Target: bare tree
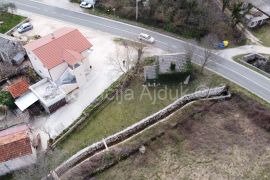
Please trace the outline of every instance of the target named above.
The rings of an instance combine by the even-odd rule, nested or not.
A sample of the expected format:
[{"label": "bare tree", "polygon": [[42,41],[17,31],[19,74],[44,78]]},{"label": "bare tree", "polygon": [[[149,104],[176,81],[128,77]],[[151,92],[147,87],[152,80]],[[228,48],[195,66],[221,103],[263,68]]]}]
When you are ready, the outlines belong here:
[{"label": "bare tree", "polygon": [[11,12],[11,13],[15,13],[13,12],[17,9],[15,4],[13,3],[0,3],[0,14],[4,14],[8,12],[9,9]]},{"label": "bare tree", "polygon": [[119,46],[116,46],[114,53],[111,56],[110,54],[109,60],[109,64],[113,66],[114,70],[115,70],[120,73],[125,73],[129,71],[130,67],[130,57],[128,49],[125,50],[127,55],[125,56],[123,52],[121,52],[121,50]]},{"label": "bare tree", "polygon": [[201,64],[201,72],[202,74],[204,70],[206,65],[208,64],[213,53],[213,48],[215,48],[217,42],[218,42],[216,34],[209,34],[203,38],[202,41],[202,45],[204,46],[203,51],[203,56]]},{"label": "bare tree", "polygon": [[116,46],[115,51],[109,58],[109,64],[113,66],[116,71],[120,73],[129,73],[132,68],[136,68],[135,69],[140,66],[142,57],[144,52],[144,47],[141,42],[140,44],[137,43],[132,43],[130,42],[128,43],[123,40],[124,48],[121,48],[121,46]]},{"label": "bare tree", "polygon": [[43,131],[48,137],[50,142],[52,140],[51,133],[51,129],[48,127],[43,126],[41,129],[42,133]]},{"label": "bare tree", "polygon": [[196,49],[193,45],[189,44],[185,44],[184,47],[187,61],[188,59],[190,62],[193,58],[195,50]]}]

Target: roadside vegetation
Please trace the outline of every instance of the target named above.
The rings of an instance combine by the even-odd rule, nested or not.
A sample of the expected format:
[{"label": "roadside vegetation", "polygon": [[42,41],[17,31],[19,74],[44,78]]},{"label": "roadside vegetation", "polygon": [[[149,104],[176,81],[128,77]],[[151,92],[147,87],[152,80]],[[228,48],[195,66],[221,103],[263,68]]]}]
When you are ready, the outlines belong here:
[{"label": "roadside vegetation", "polygon": [[[231,18],[226,16],[215,0],[185,0],[181,1],[167,0],[157,1],[159,0],[153,0],[149,1],[143,0],[138,3],[138,19],[136,20],[136,1],[130,0],[117,1],[106,0],[102,1],[96,1],[95,10],[90,10],[91,13],[99,13],[106,14],[110,16],[116,17],[145,24],[145,25],[162,29],[169,32],[174,33],[183,37],[195,39],[199,40],[209,34],[214,34],[218,36],[219,41],[227,40],[234,44],[244,44],[246,40],[242,32],[238,31],[231,22]],[[70,0],[73,2],[80,2],[76,0]]]},{"label": "roadside vegetation", "polygon": [[16,10],[16,6],[12,3],[0,3],[0,33],[5,33],[12,28],[21,22],[26,18],[18,15],[16,15],[12,13]]}]

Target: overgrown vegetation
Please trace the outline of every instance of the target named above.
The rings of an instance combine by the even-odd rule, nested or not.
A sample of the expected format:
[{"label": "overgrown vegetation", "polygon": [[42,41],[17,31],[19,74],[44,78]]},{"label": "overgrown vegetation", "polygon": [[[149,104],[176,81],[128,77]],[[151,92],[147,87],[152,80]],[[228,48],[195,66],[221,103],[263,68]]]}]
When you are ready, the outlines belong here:
[{"label": "overgrown vegetation", "polygon": [[[238,44],[245,42],[245,38],[242,33],[230,26],[231,20],[230,18],[226,16],[218,6],[215,0],[150,0],[152,1],[143,0],[138,3],[139,7],[138,22],[151,26],[163,29],[169,32],[175,33],[186,38],[191,38],[200,39],[208,34],[213,33],[217,34],[219,40],[228,40],[233,43]],[[97,1],[95,7],[95,11],[133,21],[135,21],[136,13],[136,0],[124,0],[118,1],[104,0],[102,1]],[[71,2],[77,2],[76,0]]]},{"label": "overgrown vegetation", "polygon": [[4,105],[10,108],[14,108],[15,106],[14,100],[10,93],[6,91],[0,91],[0,105]]}]

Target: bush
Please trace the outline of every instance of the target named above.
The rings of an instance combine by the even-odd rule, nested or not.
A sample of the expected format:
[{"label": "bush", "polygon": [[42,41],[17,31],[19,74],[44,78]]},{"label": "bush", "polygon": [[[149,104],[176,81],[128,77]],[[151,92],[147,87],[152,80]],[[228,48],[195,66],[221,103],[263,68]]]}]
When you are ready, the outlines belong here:
[{"label": "bush", "polygon": [[6,91],[0,91],[0,103],[1,105],[5,105],[12,109],[16,107],[15,106],[14,100],[10,93]]},{"label": "bush", "polygon": [[192,64],[190,60],[188,60],[185,67],[185,71],[187,74],[191,74],[193,69]]}]

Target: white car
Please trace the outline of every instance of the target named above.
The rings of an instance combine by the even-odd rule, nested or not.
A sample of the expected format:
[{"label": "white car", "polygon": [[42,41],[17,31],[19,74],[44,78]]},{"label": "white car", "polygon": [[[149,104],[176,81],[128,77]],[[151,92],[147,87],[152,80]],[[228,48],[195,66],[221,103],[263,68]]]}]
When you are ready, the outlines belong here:
[{"label": "white car", "polygon": [[27,22],[27,23],[22,24],[20,27],[18,27],[17,31],[20,33],[22,33],[33,29],[33,25]]},{"label": "white car", "polygon": [[148,35],[144,33],[140,33],[138,37],[138,39],[149,43],[154,43],[155,41],[155,39],[149,35]]},{"label": "white car", "polygon": [[89,3],[85,2],[81,2],[80,7],[88,9],[92,7],[93,6]]}]

